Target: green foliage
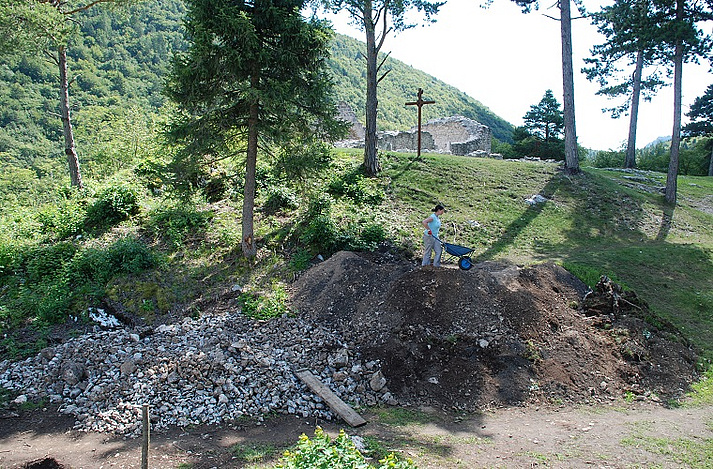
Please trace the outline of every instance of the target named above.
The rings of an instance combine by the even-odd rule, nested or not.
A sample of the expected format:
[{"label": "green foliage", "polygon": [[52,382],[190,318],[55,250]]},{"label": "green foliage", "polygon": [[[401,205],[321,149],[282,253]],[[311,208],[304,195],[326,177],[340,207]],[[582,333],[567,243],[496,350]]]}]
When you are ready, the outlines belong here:
[{"label": "green foliage", "polygon": [[83,200],[71,199],[65,199],[56,204],[49,204],[37,213],[37,219],[41,226],[42,232],[61,240],[80,234],[85,227],[87,220],[87,213]]},{"label": "green foliage", "polygon": [[288,305],[288,296],[285,288],[281,285],[274,285],[272,291],[265,295],[260,295],[253,293],[245,292],[240,294],[238,298],[238,303],[243,314],[254,319],[262,320],[266,320],[279,317],[290,313]]},{"label": "green foliage", "polygon": [[658,172],[667,173],[670,156],[670,141],[666,141],[650,145],[637,151],[637,167],[642,170],[656,171]]},{"label": "green foliage", "polygon": [[180,205],[175,207],[163,207],[158,209],[151,213],[146,224],[147,231],[157,238],[166,242],[174,249],[181,247],[189,238],[196,237],[202,237],[215,216],[211,211],[199,211],[192,207],[184,205]]},{"label": "green foliage", "polygon": [[114,186],[106,189],[99,194],[96,201],[87,209],[87,225],[93,228],[107,228],[127,219],[133,215],[139,213],[140,206],[139,206],[137,193],[131,188],[120,186]]},{"label": "green foliage", "polygon": [[338,250],[340,230],[336,223],[329,214],[321,214],[309,220],[299,241],[313,247],[318,251],[328,255],[333,253]]},{"label": "green foliage", "polygon": [[281,210],[291,210],[296,209],[299,205],[298,197],[292,189],[282,185],[275,185],[267,188],[267,197],[263,207],[270,213],[275,213]]},{"label": "green foliage", "polygon": [[330,194],[339,197],[347,197],[357,204],[378,205],[384,200],[385,196],[384,191],[378,185],[378,179],[366,177],[363,171],[363,165],[359,165],[351,168],[345,172],[334,176],[329,183],[328,187]]},{"label": "green foliage", "polygon": [[294,272],[298,272],[307,269],[310,265],[310,261],[313,255],[306,249],[301,249],[294,253],[291,257],[289,265],[290,269]]},{"label": "green foliage", "polygon": [[549,141],[545,141],[543,138],[530,134],[526,128],[522,127],[516,129],[513,135],[514,142],[512,145],[512,155],[516,157],[530,157],[539,158],[544,160],[551,159],[562,161],[564,160],[564,142],[554,137],[549,137]]},{"label": "green foliage", "polygon": [[591,162],[594,167],[601,168],[620,168],[624,166],[625,154],[623,151],[614,151],[610,150],[608,151],[598,151],[594,156]]},{"label": "green foliage", "polygon": [[552,90],[547,89],[540,102],[536,105],[531,105],[531,109],[524,115],[525,128],[534,136],[547,143],[561,135],[564,128],[564,116],[559,103],[554,96]]},{"label": "green foliage", "polygon": [[[280,463],[275,466],[276,469],[306,469],[319,468],[342,469],[369,469],[374,467],[367,463],[364,457],[356,448],[352,439],[341,429],[338,436],[334,441],[324,431],[318,426],[312,439],[303,434],[300,438],[296,448],[286,451]],[[400,460],[393,453],[380,460],[377,469],[402,469],[417,468],[410,459]]]}]

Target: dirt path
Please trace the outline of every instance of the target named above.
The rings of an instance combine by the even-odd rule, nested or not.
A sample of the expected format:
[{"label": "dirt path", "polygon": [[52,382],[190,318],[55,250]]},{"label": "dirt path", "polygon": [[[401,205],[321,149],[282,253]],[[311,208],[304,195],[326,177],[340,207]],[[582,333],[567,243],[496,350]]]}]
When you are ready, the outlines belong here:
[{"label": "dirt path", "polygon": [[[387,449],[411,458],[422,468],[519,468],[530,467],[585,468],[622,468],[645,467],[670,468],[692,467],[713,468],[713,406],[672,409],[649,403],[634,403],[623,406],[549,409],[525,408],[506,408],[480,414],[459,417],[428,409],[407,414],[399,425],[387,424],[388,412],[365,414],[370,423],[359,429],[346,429],[349,434],[377,440]],[[308,421],[291,417],[279,417],[262,424],[220,428],[205,427],[152,435],[149,467],[165,469],[183,467],[195,469],[255,467],[270,467],[286,447],[296,442],[300,434],[312,435],[317,424],[333,435],[342,427],[333,423]],[[103,434],[81,434],[71,431],[72,420],[48,410],[0,419],[0,468],[6,469],[22,467],[29,462],[52,458],[45,465],[29,466],[40,468],[64,467],[92,469],[111,468],[139,468],[141,463],[140,439],[126,440]],[[273,447],[273,460],[262,460],[262,466],[242,460],[228,450],[233,445]]]}]

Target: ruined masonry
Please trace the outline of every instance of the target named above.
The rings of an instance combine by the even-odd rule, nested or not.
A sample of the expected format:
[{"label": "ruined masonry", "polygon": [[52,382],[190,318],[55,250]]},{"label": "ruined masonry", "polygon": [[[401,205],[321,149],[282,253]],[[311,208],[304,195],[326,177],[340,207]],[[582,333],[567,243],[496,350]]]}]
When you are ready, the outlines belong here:
[{"label": "ruined masonry", "polygon": [[[492,133],[488,127],[472,119],[462,116],[452,116],[450,117],[430,120],[422,125],[421,146],[422,151],[442,153],[450,153],[455,155],[486,156],[490,155]],[[413,126],[409,131],[388,131],[378,132],[377,136],[378,140],[377,145],[379,149],[390,151],[416,151],[418,142],[417,127]],[[362,147],[365,131],[363,126],[347,103],[341,102],[338,107],[340,118],[352,124],[347,141],[338,142],[338,146],[353,147]]]}]

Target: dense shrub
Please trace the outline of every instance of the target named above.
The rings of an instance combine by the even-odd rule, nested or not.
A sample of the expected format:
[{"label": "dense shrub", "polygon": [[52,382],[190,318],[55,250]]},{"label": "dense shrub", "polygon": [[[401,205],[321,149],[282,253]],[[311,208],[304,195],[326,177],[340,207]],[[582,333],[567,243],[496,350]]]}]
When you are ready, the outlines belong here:
[{"label": "dense shrub", "polygon": [[137,194],[133,189],[121,186],[114,186],[106,189],[100,193],[96,201],[87,209],[87,223],[90,227],[97,228],[103,228],[112,226],[131,217],[139,212],[139,206]]},{"label": "dense shrub", "polygon": [[376,205],[380,204],[385,199],[385,194],[382,188],[378,186],[378,180],[365,177],[361,165],[345,173],[336,175],[329,183],[328,188],[330,194],[340,197],[347,197],[357,204]]},{"label": "dense shrub", "polygon": [[320,252],[326,254],[330,254],[336,251],[343,242],[340,238],[340,231],[338,226],[329,214],[321,214],[309,221],[300,239],[301,242],[315,248]]},{"label": "dense shrub", "polygon": [[156,266],[158,262],[156,255],[143,243],[133,237],[127,237],[120,239],[103,249],[95,248],[86,249],[78,253],[73,259],[68,269],[69,278],[75,286],[80,287],[88,283],[103,287],[109,279],[116,275],[127,274],[135,274]]},{"label": "dense shrub", "polygon": [[162,209],[152,213],[146,225],[146,230],[154,236],[163,240],[171,244],[173,248],[178,248],[190,237],[205,231],[214,217],[214,213],[210,211],[199,211],[187,206]]},{"label": "dense shrub", "polygon": [[254,319],[263,320],[279,317],[289,313],[287,293],[283,287],[278,285],[267,295],[262,295],[246,292],[242,293],[238,298],[238,303],[243,314]]},{"label": "dense shrub", "polygon": [[600,151],[595,154],[592,160],[592,166],[599,168],[623,168],[625,160],[625,156],[624,152],[620,151],[613,151]]},{"label": "dense shrub", "polygon": [[65,200],[55,205],[47,205],[38,213],[36,217],[41,226],[41,231],[45,234],[51,235],[57,239],[65,239],[80,234],[85,226],[87,213],[85,208],[79,201],[73,200]]},{"label": "dense shrub", "polygon": [[287,187],[281,185],[278,185],[267,188],[267,198],[263,208],[269,213],[274,213],[283,209],[296,209],[299,205],[297,196],[293,190]]},{"label": "dense shrub", "polygon": [[[318,426],[312,439],[303,434],[300,438],[298,443],[294,449],[286,451],[281,461],[275,467],[279,469],[306,469],[319,468],[342,469],[371,469],[375,467],[369,464],[357,448],[352,440],[344,431],[340,430],[338,437],[332,441],[329,436]],[[393,453],[380,460],[376,469],[413,469],[417,467],[410,459],[400,460]]]},{"label": "dense shrub", "polygon": [[67,242],[63,242],[47,246],[42,246],[29,251],[26,257],[25,263],[28,282],[41,282],[46,279],[58,276],[63,272],[64,268],[71,260],[75,256],[77,249],[74,244]]}]

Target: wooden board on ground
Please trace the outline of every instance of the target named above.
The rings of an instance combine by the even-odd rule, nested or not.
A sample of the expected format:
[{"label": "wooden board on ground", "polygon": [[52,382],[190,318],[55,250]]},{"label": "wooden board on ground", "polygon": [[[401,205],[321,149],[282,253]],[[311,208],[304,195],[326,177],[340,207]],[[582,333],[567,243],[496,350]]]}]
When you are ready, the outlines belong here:
[{"label": "wooden board on ground", "polygon": [[325,401],[331,409],[344,419],[351,427],[360,427],[368,422],[364,419],[334,393],[308,370],[300,370],[295,373],[308,387]]}]

